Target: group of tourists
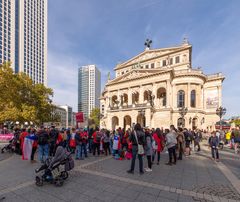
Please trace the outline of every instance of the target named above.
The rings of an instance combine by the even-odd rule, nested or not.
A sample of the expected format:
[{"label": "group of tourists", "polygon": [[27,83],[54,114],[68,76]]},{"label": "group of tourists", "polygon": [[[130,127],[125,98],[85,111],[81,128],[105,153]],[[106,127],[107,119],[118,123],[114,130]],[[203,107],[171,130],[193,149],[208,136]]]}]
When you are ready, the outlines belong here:
[{"label": "group of tourists", "polygon": [[[143,156],[146,156],[147,164],[145,171],[150,172],[152,171],[152,166],[155,162],[159,166],[162,151],[168,153],[169,157],[168,162],[165,164],[171,166],[176,164],[178,160],[182,160],[184,155],[186,157],[190,156],[193,150],[197,151],[201,151],[200,143],[204,137],[204,132],[198,129],[192,130],[184,128],[180,128],[176,129],[172,124],[169,129],[157,128],[142,128],[139,124],[135,124],[133,127],[126,130],[119,127],[118,129],[110,131],[106,129],[100,129],[97,127],[94,129],[83,128],[75,129],[76,128],[58,130],[53,126],[49,128],[40,127],[37,129],[32,128],[28,129],[16,129],[14,134],[16,141],[15,150],[26,159],[26,152],[24,152],[24,148],[30,148],[25,146],[27,137],[31,139],[31,152],[30,159],[32,163],[37,162],[34,158],[36,152],[38,149],[38,161],[43,162],[50,156],[55,156],[56,148],[60,145],[75,156],[75,160],[83,160],[88,157],[91,152],[93,156],[107,155],[111,155],[117,160],[127,159],[131,160],[131,164],[130,169],[126,172],[130,173],[134,172],[136,157],[139,161],[139,172],[144,174]],[[219,155],[218,148],[224,138],[225,144],[229,143],[238,148],[240,141],[240,136],[239,127],[230,132],[230,139],[229,137],[229,133],[224,133],[217,131],[212,132],[208,140],[209,145],[211,149],[212,158],[218,161],[219,159]]]}]

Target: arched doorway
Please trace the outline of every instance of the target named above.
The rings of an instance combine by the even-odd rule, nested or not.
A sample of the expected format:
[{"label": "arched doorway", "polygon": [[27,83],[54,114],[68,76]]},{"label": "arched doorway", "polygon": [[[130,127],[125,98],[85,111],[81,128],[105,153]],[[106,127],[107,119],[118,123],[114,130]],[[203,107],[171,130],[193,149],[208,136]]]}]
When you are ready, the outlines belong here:
[{"label": "arched doorway", "polygon": [[138,123],[142,126],[140,127],[145,127],[146,125],[146,120],[144,115],[139,114],[137,117],[137,123]]},{"label": "arched doorway", "polygon": [[163,107],[161,106],[166,106],[166,89],[161,87],[161,89],[160,87],[157,91],[157,103],[158,101],[157,105]]},{"label": "arched doorway", "polygon": [[131,127],[132,123],[131,122],[131,117],[128,115],[127,114],[124,118],[124,129],[132,128]]},{"label": "arched doorway", "polygon": [[198,120],[195,116],[195,118],[193,118],[192,123],[192,129],[197,129],[198,125]]},{"label": "arched doorway", "polygon": [[115,130],[119,125],[119,121],[118,117],[114,116],[113,118],[112,116],[112,130]]},{"label": "arched doorway", "polygon": [[179,118],[177,122],[177,126],[181,128],[185,127],[185,119],[183,118]]}]

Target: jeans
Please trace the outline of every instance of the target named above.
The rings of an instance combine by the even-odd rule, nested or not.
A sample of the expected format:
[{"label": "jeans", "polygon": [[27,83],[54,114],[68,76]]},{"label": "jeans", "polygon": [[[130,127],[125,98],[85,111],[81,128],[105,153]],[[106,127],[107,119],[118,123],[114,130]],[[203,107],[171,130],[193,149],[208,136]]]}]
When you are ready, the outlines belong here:
[{"label": "jeans", "polygon": [[157,153],[157,160],[159,164],[160,158],[160,151],[154,151],[153,155],[152,156],[152,162],[154,162],[156,153]]},{"label": "jeans", "polygon": [[174,163],[176,163],[176,146],[172,146],[174,147],[168,148],[169,158],[169,163],[172,163],[172,156],[174,159]]},{"label": "jeans", "polygon": [[80,158],[83,158],[83,152],[84,154],[87,159],[87,152],[86,143],[82,143],[80,151]]},{"label": "jeans", "polygon": [[179,142],[178,147],[179,145],[179,155],[178,159],[181,160],[182,160],[183,148],[182,142]]},{"label": "jeans", "polygon": [[89,153],[92,153],[93,145],[93,139],[88,139],[88,147]]},{"label": "jeans", "polygon": [[100,154],[100,143],[93,143],[93,153],[94,157],[97,149],[98,157]]},{"label": "jeans", "polygon": [[212,147],[211,148],[212,158],[214,158],[215,160],[215,152],[216,154],[216,159],[219,159],[219,157],[218,148],[214,147],[216,148]]},{"label": "jeans", "polygon": [[32,147],[31,158],[32,162],[34,160],[34,156],[37,149],[36,147]]},{"label": "jeans", "polygon": [[50,156],[54,156],[55,155],[56,147],[56,143],[54,142],[50,142],[49,154]]},{"label": "jeans", "polygon": [[134,171],[135,165],[136,156],[138,155],[139,163],[139,171],[142,172],[143,172],[143,160],[142,155],[139,155],[138,152],[138,147],[137,145],[133,145],[132,148],[132,157],[133,155],[131,163],[131,169],[129,170]]},{"label": "jeans", "polygon": [[148,168],[151,169],[152,168],[151,155],[148,155],[147,158],[148,164]]},{"label": "jeans", "polygon": [[44,144],[46,145],[39,145],[38,148],[39,161],[41,162],[45,161],[48,157],[49,148],[48,144]]},{"label": "jeans", "polygon": [[105,155],[108,155],[108,153],[111,154],[109,142],[104,142],[104,146],[103,144]]}]

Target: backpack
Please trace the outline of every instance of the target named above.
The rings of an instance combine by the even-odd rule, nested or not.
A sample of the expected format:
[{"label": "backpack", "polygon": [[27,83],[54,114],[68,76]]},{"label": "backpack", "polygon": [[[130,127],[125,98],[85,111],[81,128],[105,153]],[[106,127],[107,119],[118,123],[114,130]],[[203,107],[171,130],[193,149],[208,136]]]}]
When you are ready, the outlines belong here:
[{"label": "backpack", "polygon": [[44,145],[48,143],[48,138],[46,133],[40,133],[38,137],[38,144],[40,145]]},{"label": "backpack", "polygon": [[101,134],[102,133],[98,132],[96,134],[96,142],[100,143],[101,139]]}]

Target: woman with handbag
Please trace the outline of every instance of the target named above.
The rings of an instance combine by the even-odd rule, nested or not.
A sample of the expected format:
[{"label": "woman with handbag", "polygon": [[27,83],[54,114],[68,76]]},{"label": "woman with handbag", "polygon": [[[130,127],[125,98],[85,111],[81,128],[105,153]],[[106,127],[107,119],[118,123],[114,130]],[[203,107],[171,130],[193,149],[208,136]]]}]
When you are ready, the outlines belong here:
[{"label": "woman with handbag", "polygon": [[137,123],[134,127],[134,129],[129,138],[129,140],[132,144],[132,155],[131,168],[126,172],[133,174],[134,172],[136,156],[138,156],[139,162],[139,170],[140,174],[142,174],[144,173],[143,168],[143,161],[144,147],[143,147],[145,143],[145,135],[139,123]]}]

